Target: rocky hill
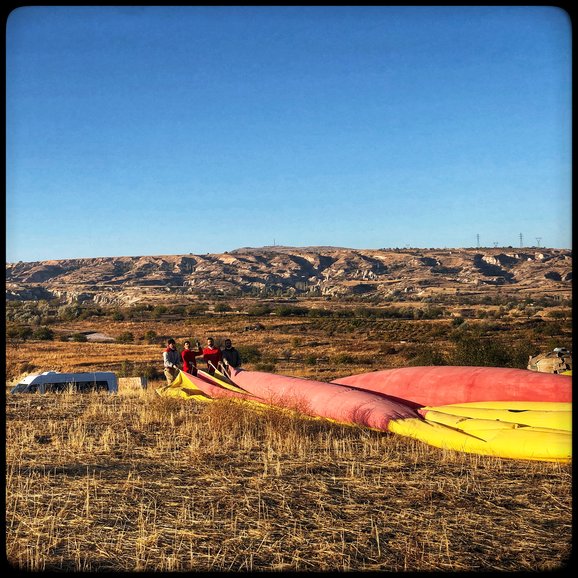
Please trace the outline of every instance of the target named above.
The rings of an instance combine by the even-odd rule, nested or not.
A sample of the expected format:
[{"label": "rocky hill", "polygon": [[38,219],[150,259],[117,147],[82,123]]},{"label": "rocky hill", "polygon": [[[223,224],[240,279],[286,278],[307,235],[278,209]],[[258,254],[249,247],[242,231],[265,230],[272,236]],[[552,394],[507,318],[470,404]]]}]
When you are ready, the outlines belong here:
[{"label": "rocky hill", "polygon": [[369,296],[385,299],[398,296],[427,297],[440,292],[454,295],[504,292],[526,296],[558,295],[563,298],[570,297],[572,288],[572,250],[535,248],[399,249],[358,250],[332,247],[292,247],[272,246],[259,248],[243,248],[220,254],[89,258],[52,261],[10,263],[6,265],[6,300],[61,299],[68,302],[79,301],[124,305],[190,296],[287,294],[333,296]]}]

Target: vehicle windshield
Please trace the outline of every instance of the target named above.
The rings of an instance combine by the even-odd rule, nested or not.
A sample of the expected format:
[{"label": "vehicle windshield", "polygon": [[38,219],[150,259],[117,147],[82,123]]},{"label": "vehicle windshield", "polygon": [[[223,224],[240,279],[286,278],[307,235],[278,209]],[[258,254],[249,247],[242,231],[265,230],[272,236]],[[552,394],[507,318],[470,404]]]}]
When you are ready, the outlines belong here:
[{"label": "vehicle windshield", "polygon": [[18,384],[12,388],[11,393],[20,393],[24,392],[28,385],[29,384],[24,383],[20,383]]}]

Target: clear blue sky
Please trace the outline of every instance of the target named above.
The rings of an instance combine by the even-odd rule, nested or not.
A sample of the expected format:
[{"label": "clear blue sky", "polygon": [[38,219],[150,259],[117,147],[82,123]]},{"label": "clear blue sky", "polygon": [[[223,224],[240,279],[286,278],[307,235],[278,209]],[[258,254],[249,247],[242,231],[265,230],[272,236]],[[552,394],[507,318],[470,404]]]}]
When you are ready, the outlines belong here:
[{"label": "clear blue sky", "polygon": [[526,246],[571,248],[571,20],[565,11],[549,6],[423,7],[207,7],[33,6],[16,9],[7,20],[7,179],[6,202],[7,262],[93,257],[225,252],[239,247],[329,245],[356,248],[423,247],[470,247],[481,246],[520,246],[520,233]]}]

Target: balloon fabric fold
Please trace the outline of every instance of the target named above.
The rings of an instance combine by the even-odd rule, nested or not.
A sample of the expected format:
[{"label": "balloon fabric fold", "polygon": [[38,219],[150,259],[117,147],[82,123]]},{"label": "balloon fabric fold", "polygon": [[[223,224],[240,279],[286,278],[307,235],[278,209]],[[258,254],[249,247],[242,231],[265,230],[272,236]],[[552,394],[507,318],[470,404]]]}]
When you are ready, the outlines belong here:
[{"label": "balloon fabric fold", "polygon": [[182,371],[172,384],[158,389],[159,394],[203,401],[214,399],[237,399],[250,404],[294,409],[304,414],[337,422],[391,432],[418,440],[439,448],[506,458],[564,462],[571,462],[571,377],[508,368],[432,366],[391,369],[341,378],[331,383],[256,371],[232,370],[229,377],[217,371],[213,376],[199,369],[196,377]]}]

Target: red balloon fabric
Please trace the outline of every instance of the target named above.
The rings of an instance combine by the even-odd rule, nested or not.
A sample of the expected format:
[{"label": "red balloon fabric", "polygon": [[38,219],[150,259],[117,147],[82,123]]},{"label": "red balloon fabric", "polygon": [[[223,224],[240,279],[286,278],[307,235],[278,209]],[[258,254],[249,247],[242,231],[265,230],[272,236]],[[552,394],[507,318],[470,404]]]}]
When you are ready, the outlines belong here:
[{"label": "red balloon fabric", "polygon": [[269,404],[296,409],[307,414],[332,419],[342,423],[355,424],[381,430],[387,430],[389,421],[395,419],[420,417],[416,410],[405,404],[383,395],[330,383],[279,375],[263,372],[240,370],[232,370],[231,379],[239,386]]},{"label": "red balloon fabric", "polygon": [[484,401],[539,401],[572,402],[572,376],[537,372],[513,368],[458,366],[417,366],[384,370],[340,378],[332,383],[355,387],[367,391],[382,393],[403,400],[414,407],[419,406],[431,406]]}]

